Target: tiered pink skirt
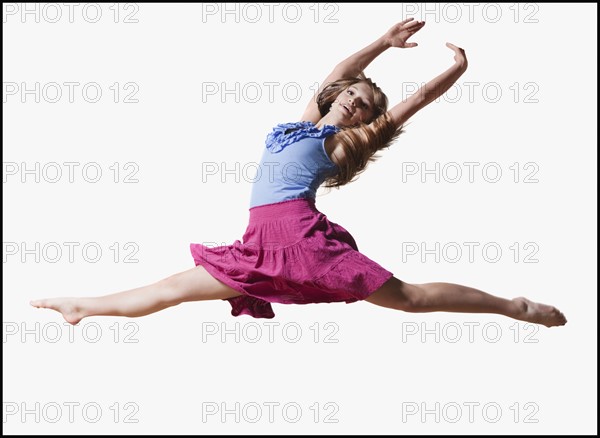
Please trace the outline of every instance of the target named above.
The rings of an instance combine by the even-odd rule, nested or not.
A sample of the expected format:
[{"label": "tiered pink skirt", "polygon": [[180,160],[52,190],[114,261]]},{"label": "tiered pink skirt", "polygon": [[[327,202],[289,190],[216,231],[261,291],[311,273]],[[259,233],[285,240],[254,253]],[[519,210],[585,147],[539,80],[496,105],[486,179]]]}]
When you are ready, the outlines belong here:
[{"label": "tiered pink skirt", "polygon": [[249,208],[249,223],[243,237],[243,243],[237,239],[233,244],[215,247],[192,243],[190,249],[196,265],[201,265],[215,278],[244,295],[226,299],[231,303],[233,316],[246,314],[256,318],[271,318],[275,316],[270,303],[297,304],[342,302],[350,303],[365,299],[387,281],[393,274],[360,252],[354,239],[348,231],[341,226],[328,220],[327,216],[316,208],[314,198],[301,198]]}]

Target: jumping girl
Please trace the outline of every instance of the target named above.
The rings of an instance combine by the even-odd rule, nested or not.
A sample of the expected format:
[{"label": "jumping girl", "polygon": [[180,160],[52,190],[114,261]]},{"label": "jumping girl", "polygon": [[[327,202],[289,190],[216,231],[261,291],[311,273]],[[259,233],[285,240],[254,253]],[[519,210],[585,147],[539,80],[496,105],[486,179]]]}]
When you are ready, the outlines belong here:
[{"label": "jumping girl", "polygon": [[143,287],[98,297],[54,298],[31,301],[32,307],[56,309],[70,324],[77,324],[82,318],[100,315],[134,317],[144,316],[184,302],[220,299],[230,301],[233,316],[245,314],[257,318],[274,318],[271,303],[296,304],[368,301],[376,305],[408,312],[452,312],[491,313],[551,327],[565,325],[566,317],[555,307],[533,302],[523,297],[504,299],[469,287],[448,283],[409,284],[397,278],[389,271],[360,252],[352,235],[340,225],[330,221],[315,205],[316,191],[323,183],[327,187],[340,187],[356,179],[376,157],[374,153],[390,146],[403,131],[404,124],[417,112],[445,93],[467,69],[467,60],[464,50],[450,43],[445,45],[454,52],[454,64],[411,96],[388,111],[388,99],[376,84],[364,75],[364,69],[378,56],[389,48],[412,48],[418,45],[407,40],[426,24],[410,18],[395,25],[376,41],[338,64],[323,81],[316,98],[311,100],[299,121],[279,124],[267,135],[266,144],[251,194],[248,225],[241,241],[228,245],[210,248],[201,244],[189,245],[196,267]]}]

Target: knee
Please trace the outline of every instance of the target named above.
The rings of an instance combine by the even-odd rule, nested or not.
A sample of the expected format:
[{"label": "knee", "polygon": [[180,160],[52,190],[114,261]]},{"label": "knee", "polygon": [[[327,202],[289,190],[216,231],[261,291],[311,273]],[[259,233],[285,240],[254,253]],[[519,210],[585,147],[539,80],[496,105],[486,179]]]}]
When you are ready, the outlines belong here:
[{"label": "knee", "polygon": [[421,312],[426,306],[425,299],[425,295],[422,289],[417,285],[403,282],[400,286],[400,290],[399,294],[402,298],[400,301],[401,308],[399,309],[408,312],[414,312],[412,313]]},{"label": "knee", "polygon": [[426,312],[429,306],[426,293],[422,288],[417,285],[411,285],[410,291],[407,295],[407,312],[411,312],[415,313],[422,312]]},{"label": "knee", "polygon": [[410,284],[394,278],[389,281],[384,286],[369,297],[367,301],[377,305],[407,312],[418,312],[423,310],[426,306],[424,294],[418,285]]},{"label": "knee", "polygon": [[176,274],[163,279],[157,282],[156,284],[160,291],[160,295],[163,302],[173,305],[178,304],[183,301],[184,297],[184,292],[181,281]]}]

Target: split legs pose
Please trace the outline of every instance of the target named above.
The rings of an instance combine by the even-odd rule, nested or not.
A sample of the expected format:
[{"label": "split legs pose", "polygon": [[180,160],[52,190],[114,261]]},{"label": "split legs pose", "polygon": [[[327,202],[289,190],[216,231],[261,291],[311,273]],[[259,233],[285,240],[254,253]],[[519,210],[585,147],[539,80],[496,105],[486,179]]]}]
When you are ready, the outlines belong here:
[{"label": "split legs pose", "polygon": [[[150,285],[126,291],[98,297],[66,298],[53,298],[30,301],[31,305],[38,308],[48,308],[60,312],[66,321],[72,324],[76,324],[85,317],[102,315],[111,316],[141,317],[185,302],[232,298],[242,294],[212,277],[201,265],[196,267],[171,276]],[[544,325],[548,327],[564,325],[567,321],[564,315],[555,307],[533,302],[523,297],[508,299],[497,297],[473,288],[449,283],[410,284],[392,277],[365,300],[373,304],[393,309],[416,313],[443,311],[448,312],[500,314],[515,319]]]}]

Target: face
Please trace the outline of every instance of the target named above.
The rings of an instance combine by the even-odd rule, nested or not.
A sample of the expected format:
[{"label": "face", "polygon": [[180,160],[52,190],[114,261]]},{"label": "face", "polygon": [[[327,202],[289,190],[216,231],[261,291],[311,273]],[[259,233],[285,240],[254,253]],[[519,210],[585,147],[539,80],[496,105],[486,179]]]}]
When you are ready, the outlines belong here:
[{"label": "face", "polygon": [[361,122],[368,123],[374,115],[374,100],[373,93],[370,86],[361,82],[350,86],[340,93],[332,105],[330,112],[336,115],[339,123],[345,126],[352,126]]}]

